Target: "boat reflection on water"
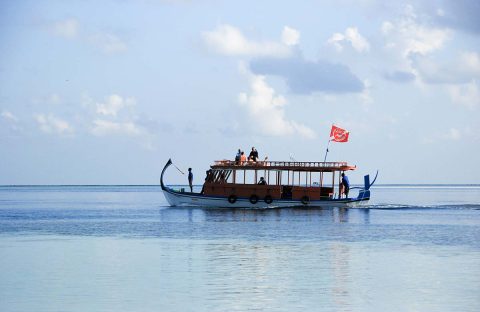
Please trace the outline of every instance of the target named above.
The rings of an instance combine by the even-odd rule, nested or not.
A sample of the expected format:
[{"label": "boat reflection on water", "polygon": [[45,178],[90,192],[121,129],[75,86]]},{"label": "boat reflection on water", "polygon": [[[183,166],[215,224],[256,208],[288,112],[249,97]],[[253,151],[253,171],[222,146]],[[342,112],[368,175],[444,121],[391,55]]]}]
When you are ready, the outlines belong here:
[{"label": "boat reflection on water", "polygon": [[166,221],[178,219],[188,220],[188,222],[283,222],[304,222],[317,221],[321,224],[326,222],[331,223],[341,223],[370,224],[370,209],[366,208],[357,208],[353,209],[345,208],[307,208],[309,209],[297,208],[267,209],[233,209],[213,208],[207,209],[196,207],[170,207],[167,209],[160,209],[159,213],[161,221]]}]

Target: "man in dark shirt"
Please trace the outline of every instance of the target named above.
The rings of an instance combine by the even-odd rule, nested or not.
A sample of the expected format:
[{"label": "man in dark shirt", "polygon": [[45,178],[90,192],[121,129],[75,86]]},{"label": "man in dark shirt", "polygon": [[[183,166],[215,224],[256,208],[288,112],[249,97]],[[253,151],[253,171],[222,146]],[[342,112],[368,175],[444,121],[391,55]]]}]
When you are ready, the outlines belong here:
[{"label": "man in dark shirt", "polygon": [[188,180],[191,193],[192,191],[193,193],[193,177],[192,168],[188,168]]},{"label": "man in dark shirt", "polygon": [[252,149],[249,155],[249,160],[254,160],[252,161],[256,162],[258,158],[258,153],[256,149],[254,148],[256,147],[252,147]]},{"label": "man in dark shirt", "polygon": [[235,157],[235,161],[237,165],[240,164],[241,156],[241,151],[239,148],[238,151]]},{"label": "man in dark shirt", "polygon": [[343,191],[347,199],[348,197],[348,196],[350,185],[348,177],[342,172],[341,177],[342,175],[342,180],[341,182],[343,186]]}]

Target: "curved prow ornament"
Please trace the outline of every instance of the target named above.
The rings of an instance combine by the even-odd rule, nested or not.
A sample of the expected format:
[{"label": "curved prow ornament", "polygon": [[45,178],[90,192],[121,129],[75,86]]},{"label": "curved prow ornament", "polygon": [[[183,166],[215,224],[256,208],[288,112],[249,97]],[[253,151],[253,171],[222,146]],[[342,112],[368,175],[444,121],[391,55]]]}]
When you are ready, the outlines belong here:
[{"label": "curved prow ornament", "polygon": [[172,163],[171,159],[169,159],[163,169],[161,173],[160,180],[160,182],[162,190],[166,190],[166,188],[163,182],[163,177],[166,170]]},{"label": "curved prow ornament", "polygon": [[369,178],[370,179],[369,175],[365,175],[364,178],[364,188],[365,190],[369,190],[370,188],[375,182],[378,176],[378,169],[377,171],[374,179],[370,184],[370,182]]}]

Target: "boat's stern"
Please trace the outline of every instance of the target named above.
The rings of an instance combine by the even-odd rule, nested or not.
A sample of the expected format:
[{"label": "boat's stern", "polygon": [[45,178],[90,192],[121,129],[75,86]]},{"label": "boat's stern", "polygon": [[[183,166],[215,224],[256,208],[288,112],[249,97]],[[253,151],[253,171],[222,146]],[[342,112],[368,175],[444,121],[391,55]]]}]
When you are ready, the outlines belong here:
[{"label": "boat's stern", "polygon": [[358,197],[357,195],[357,200],[369,200],[370,198],[370,190],[361,189],[359,192]]},{"label": "boat's stern", "polygon": [[369,175],[365,175],[364,178],[364,188],[360,189],[359,193],[356,199],[356,201],[358,201],[365,202],[369,200],[371,195],[370,188],[375,182],[377,178],[378,174],[378,170],[376,174],[376,175],[373,181],[373,182],[370,183],[370,177]]}]

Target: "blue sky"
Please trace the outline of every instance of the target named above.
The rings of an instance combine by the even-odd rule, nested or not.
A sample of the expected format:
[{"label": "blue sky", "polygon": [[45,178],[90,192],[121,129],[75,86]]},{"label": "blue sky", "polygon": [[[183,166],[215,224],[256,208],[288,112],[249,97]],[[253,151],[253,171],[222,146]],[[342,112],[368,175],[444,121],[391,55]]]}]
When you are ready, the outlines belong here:
[{"label": "blue sky", "polygon": [[[322,161],[332,123],[351,131],[349,143],[331,143],[328,161],[349,161],[359,169],[350,175],[353,183],[361,183],[363,174],[380,171],[379,183],[479,183],[480,169],[476,164],[480,153],[480,22],[477,16],[480,6],[477,1],[423,1],[386,3],[382,1],[307,1],[285,3],[276,1],[117,1],[0,1],[0,184],[155,184],[165,162],[171,157],[178,168],[194,168],[195,183],[202,183],[204,173],[213,160],[233,158],[238,147],[248,152],[254,145],[262,157],[274,160]],[[168,176],[169,183],[186,183],[186,177],[173,170]]]}]

